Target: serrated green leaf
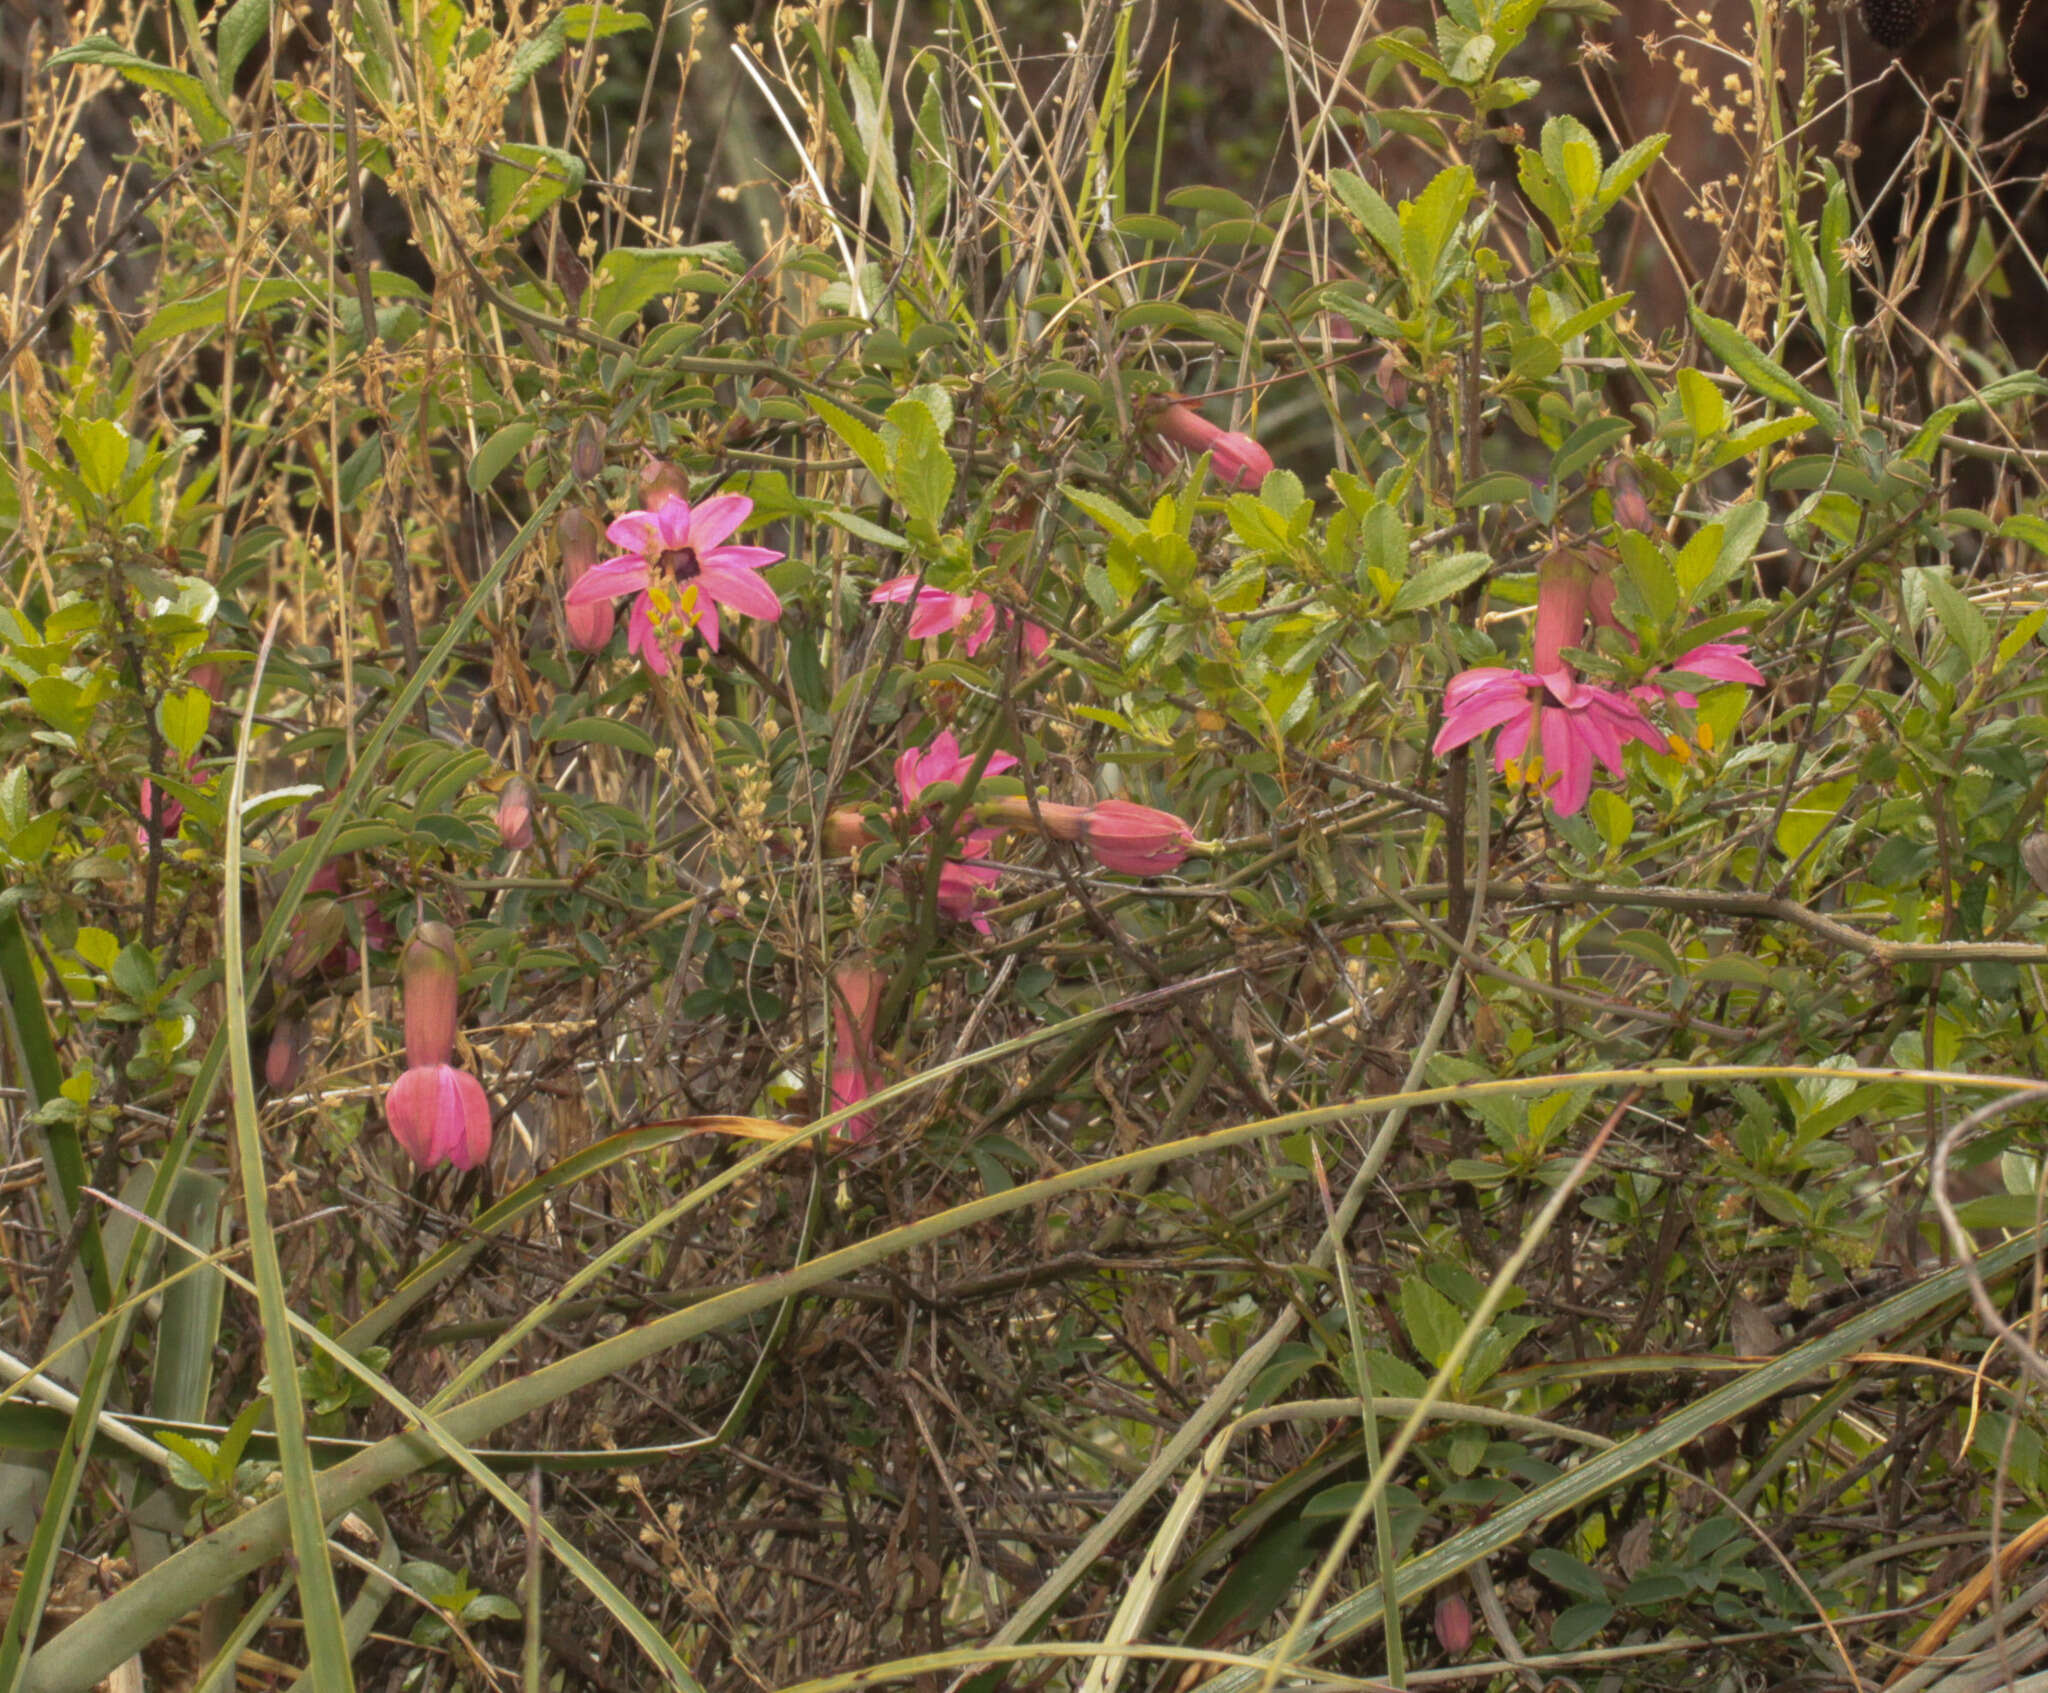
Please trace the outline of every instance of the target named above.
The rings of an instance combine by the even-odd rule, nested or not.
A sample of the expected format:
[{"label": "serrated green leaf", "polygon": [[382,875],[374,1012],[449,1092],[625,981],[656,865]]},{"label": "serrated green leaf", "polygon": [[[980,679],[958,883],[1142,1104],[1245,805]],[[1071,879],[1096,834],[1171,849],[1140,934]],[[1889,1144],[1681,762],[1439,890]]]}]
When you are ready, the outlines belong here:
[{"label": "serrated green leaf", "polygon": [[581,190],[587,175],[582,159],[561,149],[526,143],[500,142],[487,178],[485,222],[492,240],[507,241],[520,234],[554,203]]},{"label": "serrated green leaf", "polygon": [[1390,610],[1399,613],[1426,608],[1459,593],[1482,578],[1493,566],[1492,555],[1482,552],[1464,552],[1433,561],[1405,581],[1394,596]]},{"label": "serrated green leaf", "polygon": [[1690,319],[1703,344],[1754,392],[1783,404],[1800,407],[1812,415],[1832,438],[1841,439],[1844,427],[1841,413],[1802,384],[1772,358],[1742,335],[1735,327],[1694,307],[1689,308]]},{"label": "serrated green leaf", "polygon": [[814,411],[838,437],[850,447],[878,482],[887,486],[891,477],[888,450],[881,436],[857,417],[818,395],[807,395],[808,401]]}]

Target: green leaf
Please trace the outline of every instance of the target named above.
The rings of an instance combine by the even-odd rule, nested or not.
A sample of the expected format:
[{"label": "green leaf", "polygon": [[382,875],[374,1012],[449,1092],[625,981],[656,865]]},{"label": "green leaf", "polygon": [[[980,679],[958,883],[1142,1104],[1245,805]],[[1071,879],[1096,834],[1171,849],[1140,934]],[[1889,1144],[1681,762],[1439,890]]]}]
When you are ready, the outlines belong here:
[{"label": "green leaf", "polygon": [[1425,608],[1459,593],[1484,576],[1492,568],[1493,556],[1483,552],[1464,552],[1431,562],[1405,581],[1394,596],[1390,610],[1399,613]]},{"label": "green leaf", "polygon": [[186,759],[190,759],[204,739],[211,717],[213,701],[203,688],[192,686],[167,693],[158,704],[156,715],[159,728],[167,743]]},{"label": "green leaf", "polygon": [[1973,668],[1982,662],[1991,651],[1993,640],[1991,629],[1982,612],[1956,585],[1945,567],[1924,567],[1915,572],[1927,595],[1928,600],[1951,643],[1964,654]]},{"label": "green leaf", "polygon": [[1800,407],[1810,413],[1833,438],[1839,439],[1845,430],[1840,411],[1817,396],[1732,326],[1693,307],[1688,308],[1690,319],[1703,344],[1755,392],[1783,404]]},{"label": "green leaf", "polygon": [[468,468],[468,484],[477,493],[487,492],[539,430],[539,423],[531,419],[522,419],[505,425],[494,432],[479,448]]},{"label": "green leaf", "polygon": [[890,444],[893,491],[913,516],[923,521],[934,533],[942,527],[957,473],[930,404],[922,397],[903,399],[890,407],[886,418],[895,435]]},{"label": "green leaf", "polygon": [[1464,1327],[1464,1317],[1446,1297],[1420,1275],[1409,1275],[1400,1284],[1400,1307],[1403,1323],[1416,1350],[1434,1365],[1440,1365],[1453,1349]]},{"label": "green leaf", "polygon": [[268,37],[273,0],[236,0],[222,17],[216,36],[217,73],[222,90],[230,90],[241,65],[256,45]]},{"label": "green leaf", "polygon": [[563,10],[560,19],[567,40],[580,45],[592,39],[599,40],[626,33],[652,30],[652,21],[645,16],[618,6],[602,4],[572,4]]},{"label": "green leaf", "polygon": [[877,481],[886,487],[890,478],[888,450],[881,436],[864,422],[830,401],[814,394],[806,397],[814,411],[855,453]]},{"label": "green leaf", "polygon": [[638,313],[655,299],[677,290],[686,275],[709,268],[736,274],[745,268],[737,249],[725,241],[666,248],[614,248],[601,255],[594,268],[593,286],[587,305],[588,314],[594,322],[606,323],[623,313]]},{"label": "green leaf", "polygon": [[561,149],[530,144],[501,142],[487,179],[485,224],[492,239],[504,242],[520,234],[554,203],[581,190],[587,174],[582,159]]},{"label": "green leaf", "polygon": [[1580,1560],[1556,1548],[1543,1547],[1532,1551],[1528,1558],[1529,1567],[1566,1593],[1582,1599],[1605,1600],[1607,1592],[1606,1584],[1597,1572]]},{"label": "green leaf", "polygon": [[579,717],[550,731],[545,738],[550,741],[589,742],[617,747],[650,758],[656,750],[653,741],[636,726],[615,720],[597,717]]},{"label": "green leaf", "polygon": [[1688,367],[1678,370],[1676,380],[1683,413],[1694,434],[1696,443],[1703,446],[1726,429],[1730,416],[1727,404],[1717,385],[1699,371]]},{"label": "green leaf", "polygon": [[1564,1653],[1574,1651],[1599,1635],[1613,1619],[1615,1609],[1611,1604],[1600,1602],[1575,1605],[1558,1614],[1551,1623],[1549,1644],[1553,1652]]},{"label": "green leaf", "polygon": [[48,69],[88,63],[113,68],[133,83],[171,97],[192,120],[203,141],[210,143],[222,140],[230,133],[228,120],[202,81],[191,73],[175,70],[133,53],[107,35],[94,35],[48,59]]},{"label": "green leaf", "polygon": [[2038,607],[2025,615],[2020,622],[2000,639],[1993,664],[1993,675],[2002,672],[2027,644],[2035,638],[2048,618],[2048,609]]},{"label": "green leaf", "polygon": [[1390,205],[1362,178],[1347,170],[1338,169],[1330,172],[1328,180],[1339,201],[1361,224],[1389,261],[1399,266],[1402,261],[1401,221]]},{"label": "green leaf", "polygon": [[[1844,778],[1807,789],[1786,809],[1777,826],[1774,843],[1789,862],[1798,860],[1819,836],[1841,818],[1843,807],[1858,786],[1852,778]],[[1732,961],[1733,955],[1729,955],[1715,963]]]},{"label": "green leaf", "polygon": [[[176,336],[219,327],[226,323],[229,289],[223,286],[162,305],[135,338],[134,349],[138,353]],[[246,316],[290,305],[336,310],[338,297],[330,293],[324,279],[317,282],[275,277],[240,289],[236,297],[237,309]],[[374,298],[425,302],[429,297],[412,279],[391,271],[371,271],[371,290]]]}]

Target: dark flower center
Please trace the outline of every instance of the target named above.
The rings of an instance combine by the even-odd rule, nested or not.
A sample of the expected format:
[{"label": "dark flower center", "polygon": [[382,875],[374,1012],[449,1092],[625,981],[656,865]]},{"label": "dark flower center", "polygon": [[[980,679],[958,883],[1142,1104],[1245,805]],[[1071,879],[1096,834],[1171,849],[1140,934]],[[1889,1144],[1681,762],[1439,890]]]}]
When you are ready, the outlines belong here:
[{"label": "dark flower center", "polygon": [[679,582],[687,582],[698,577],[701,569],[700,562],[694,548],[686,547],[663,552],[658,563]]}]

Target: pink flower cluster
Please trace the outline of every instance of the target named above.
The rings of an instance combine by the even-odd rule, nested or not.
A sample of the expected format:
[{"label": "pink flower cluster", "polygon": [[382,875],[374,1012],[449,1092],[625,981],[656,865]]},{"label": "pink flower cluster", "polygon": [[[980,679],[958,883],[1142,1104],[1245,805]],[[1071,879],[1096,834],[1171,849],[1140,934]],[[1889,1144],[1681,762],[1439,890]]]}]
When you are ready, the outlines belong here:
[{"label": "pink flower cluster", "polygon": [[1590,618],[1612,627],[1611,596],[1597,592],[1594,568],[1582,555],[1561,550],[1548,556],[1540,568],[1532,670],[1482,667],[1460,673],[1446,686],[1444,722],[1433,746],[1439,756],[1496,729],[1495,767],[1512,782],[1535,787],[1561,816],[1578,813],[1590,794],[1596,764],[1615,776],[1624,773],[1622,750],[1630,740],[1661,749],[1666,743],[1643,709],[1665,701],[1688,710],[1698,703],[1693,693],[1657,678],[1661,672],[1678,672],[1716,681],[1758,685],[1764,680],[1739,644],[1712,642],[1691,650],[1625,693],[1581,680],[1562,657],[1564,650],[1581,644]]},{"label": "pink flower cluster", "polygon": [[445,1161],[466,1172],[488,1156],[491,1137],[491,1106],[477,1077],[451,1064],[457,1026],[461,962],[454,934],[445,924],[430,921],[419,924],[402,958],[407,1070],[386,1094],[386,1117],[395,1136],[417,1164],[430,1169]]},{"label": "pink flower cluster", "polygon": [[[915,573],[897,576],[878,586],[870,595],[870,604],[911,604],[913,608],[907,633],[911,639],[924,639],[961,629],[962,649],[972,658],[998,633],[1007,630],[1015,619],[1009,610],[997,607],[987,594],[979,592],[960,594],[925,586]],[[1034,664],[1041,660],[1052,642],[1049,633],[1036,623],[1022,619],[1022,640],[1026,658]]]}]

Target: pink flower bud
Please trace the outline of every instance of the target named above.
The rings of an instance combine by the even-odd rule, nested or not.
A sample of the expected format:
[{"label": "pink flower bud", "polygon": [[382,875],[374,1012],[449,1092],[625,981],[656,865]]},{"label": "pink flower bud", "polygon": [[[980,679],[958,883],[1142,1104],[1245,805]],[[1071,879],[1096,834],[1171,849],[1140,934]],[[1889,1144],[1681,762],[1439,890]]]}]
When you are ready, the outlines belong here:
[{"label": "pink flower bud", "polygon": [[526,851],[533,844],[533,794],[527,783],[516,775],[502,790],[495,816],[495,823],[502,845],[511,851]]},{"label": "pink flower bud", "polygon": [[1084,839],[1088,809],[1079,806],[1040,800],[1034,809],[1031,801],[1023,796],[1005,796],[976,805],[977,814],[983,821],[1040,833],[1051,839],[1074,842]]},{"label": "pink flower bud", "polygon": [[392,1132],[415,1162],[428,1170],[445,1161],[466,1172],[488,1156],[491,1136],[491,1114],[488,1100],[477,1077],[443,1062],[410,1067],[386,1094],[385,1109]]},{"label": "pink flower bud", "polygon": [[303,1074],[309,1031],[302,1020],[282,1016],[275,1025],[265,1058],[265,1077],[270,1088],[277,1094],[288,1094],[295,1089]]},{"label": "pink flower bud", "polygon": [[401,964],[408,1064],[415,1067],[446,1064],[452,1052],[457,1028],[461,959],[453,931],[444,923],[430,921],[419,924],[405,949]]},{"label": "pink flower bud", "polygon": [[1460,1594],[1448,1593],[1438,1597],[1434,1611],[1433,1626],[1438,1642],[1449,1655],[1460,1656],[1469,1649],[1474,1634],[1470,1607]]},{"label": "pink flower bud", "polygon": [[[556,539],[562,555],[564,595],[599,561],[602,535],[596,523],[584,511],[571,506],[556,522]],[[599,652],[609,643],[615,627],[615,605],[611,599],[599,599],[564,605],[569,642],[577,651]]]},{"label": "pink flower bud", "polygon": [[642,492],[641,507],[650,511],[657,509],[665,499],[674,498],[689,501],[690,486],[687,474],[677,466],[650,456],[643,463],[639,476]]},{"label": "pink flower bud", "polygon": [[828,856],[841,857],[850,855],[860,847],[873,841],[874,837],[859,812],[848,809],[839,809],[828,814],[822,829],[823,843]]},{"label": "pink flower bud", "polygon": [[1144,876],[1166,874],[1178,868],[1194,849],[1195,839],[1189,824],[1171,813],[1121,800],[1106,800],[1087,810],[1082,840],[1100,865],[1113,872]]},{"label": "pink flower bud", "polygon": [[578,481],[586,484],[594,480],[602,471],[604,459],[603,450],[604,436],[602,427],[592,419],[586,417],[580,421],[573,435],[570,457],[571,471]]},{"label": "pink flower bud", "polygon": [[[835,1057],[828,1079],[832,1109],[844,1109],[869,1096],[880,1082],[872,1051],[875,1021],[887,982],[885,973],[864,962],[851,962],[834,968],[830,981]],[[840,1126],[835,1138],[851,1145],[867,1139],[874,1132],[874,1115],[862,1112]]]},{"label": "pink flower bud", "polygon": [[[873,1073],[864,1066],[843,1062],[834,1064],[829,1074],[830,1109],[837,1111],[854,1105],[873,1094],[876,1083]],[[839,1125],[832,1138],[841,1144],[856,1145],[869,1139],[875,1131],[875,1113],[861,1111]]]}]

